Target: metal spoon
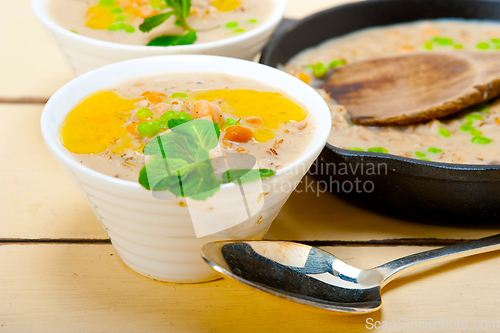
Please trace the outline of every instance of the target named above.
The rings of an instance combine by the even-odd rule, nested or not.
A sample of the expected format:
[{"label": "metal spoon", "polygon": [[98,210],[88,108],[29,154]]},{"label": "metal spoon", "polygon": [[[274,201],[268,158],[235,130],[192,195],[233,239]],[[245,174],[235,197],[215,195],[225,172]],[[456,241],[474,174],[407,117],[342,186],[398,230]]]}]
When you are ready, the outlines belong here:
[{"label": "metal spoon", "polygon": [[232,241],[207,243],[202,250],[202,257],[211,267],[222,274],[255,288],[292,301],[333,311],[362,314],[378,310],[381,306],[381,298],[380,291],[385,285],[405,272],[431,264],[500,249],[500,235],[494,236],[406,256],[371,269],[361,270],[345,263],[326,251],[313,247],[292,242],[274,241]]}]

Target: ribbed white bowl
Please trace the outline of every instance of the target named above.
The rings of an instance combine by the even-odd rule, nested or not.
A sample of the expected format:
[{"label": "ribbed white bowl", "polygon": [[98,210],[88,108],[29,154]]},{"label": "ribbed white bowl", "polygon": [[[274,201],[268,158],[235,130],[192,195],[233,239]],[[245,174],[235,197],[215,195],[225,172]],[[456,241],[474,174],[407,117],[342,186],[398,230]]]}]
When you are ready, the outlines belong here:
[{"label": "ribbed white bowl", "polygon": [[[74,79],[56,92],[45,106],[41,119],[42,134],[48,148],[85,198],[105,229],[120,256],[127,265],[141,274],[159,280],[174,282],[199,282],[213,279],[218,276],[200,257],[199,252],[203,244],[211,241],[233,239],[262,239],[274,219],[289,196],[324,146],[331,128],[331,116],[326,103],[312,88],[294,77],[273,68],[248,61],[213,56],[188,55],[184,56],[163,56],[131,60],[100,68]],[[256,183],[244,184],[245,197],[252,217],[238,220],[242,212],[240,188],[234,184],[223,185],[215,195],[206,202],[175,198],[170,192],[163,192],[161,200],[137,183],[121,180],[101,174],[85,167],[75,161],[60,142],[60,127],[68,113],[81,100],[90,94],[113,86],[126,79],[151,75],[181,73],[187,72],[224,73],[259,81],[293,97],[305,107],[314,120],[315,130],[306,152],[292,164],[277,172],[275,176]],[[215,233],[201,231],[215,214],[219,214],[228,226]],[[195,209],[198,213],[198,219],[192,216]],[[201,233],[206,236],[197,238]]]},{"label": "ribbed white bowl", "polygon": [[50,0],[32,0],[32,7],[35,14],[38,19],[54,38],[56,43],[65,55],[75,74],[80,75],[96,68],[118,62],[137,58],[162,55],[183,54],[199,54],[216,55],[251,60],[261,51],[282,19],[286,8],[286,0],[274,0],[274,8],[270,18],[254,30],[223,40],[199,44],[181,46],[161,47],[136,46],[102,41],[73,33],[61,27],[52,19],[49,9]]}]

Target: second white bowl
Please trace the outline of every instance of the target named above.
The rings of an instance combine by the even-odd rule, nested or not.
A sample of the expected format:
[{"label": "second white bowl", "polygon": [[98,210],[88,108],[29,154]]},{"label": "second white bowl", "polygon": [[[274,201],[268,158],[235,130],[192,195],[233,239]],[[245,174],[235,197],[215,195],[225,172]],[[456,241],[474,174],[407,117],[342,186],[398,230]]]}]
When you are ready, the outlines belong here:
[{"label": "second white bowl", "polygon": [[65,55],[75,74],[80,75],[93,69],[121,61],[150,56],[181,54],[197,54],[216,55],[251,60],[261,51],[282,19],[286,8],[286,0],[273,0],[274,8],[270,17],[260,26],[255,29],[234,37],[212,42],[181,46],[157,47],[120,44],[98,40],[73,33],[63,28],[54,22],[49,11],[50,0],[32,0],[31,4],[34,12],[38,19],[54,38],[56,43]]}]

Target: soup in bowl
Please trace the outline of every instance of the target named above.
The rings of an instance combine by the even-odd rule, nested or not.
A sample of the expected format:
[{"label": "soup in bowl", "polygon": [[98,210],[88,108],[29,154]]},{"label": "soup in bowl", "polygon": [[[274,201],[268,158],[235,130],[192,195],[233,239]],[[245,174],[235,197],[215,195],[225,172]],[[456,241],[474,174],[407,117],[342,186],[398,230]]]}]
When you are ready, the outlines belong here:
[{"label": "soup in bowl", "polygon": [[258,1],[242,0],[195,0],[191,1],[167,0],[32,0],[32,7],[35,14],[44,27],[53,35],[58,45],[65,54],[75,74],[79,75],[96,68],[116,62],[142,57],[170,54],[207,54],[232,57],[251,60],[260,52],[283,17],[286,6],[286,0],[262,0]]},{"label": "soup in bowl", "polygon": [[207,242],[228,239],[261,239],[291,193],[323,148],[331,127],[331,117],[327,104],[311,87],[287,74],[272,68],[247,61],[218,57],[193,55],[158,57],[132,60],[104,67],[73,80],[58,91],[48,102],[42,115],[41,124],[44,139],[51,152],[84,196],[102,224],[123,261],[134,270],[151,278],[173,282],[197,282],[210,280],[218,277],[199,257],[201,246]]}]

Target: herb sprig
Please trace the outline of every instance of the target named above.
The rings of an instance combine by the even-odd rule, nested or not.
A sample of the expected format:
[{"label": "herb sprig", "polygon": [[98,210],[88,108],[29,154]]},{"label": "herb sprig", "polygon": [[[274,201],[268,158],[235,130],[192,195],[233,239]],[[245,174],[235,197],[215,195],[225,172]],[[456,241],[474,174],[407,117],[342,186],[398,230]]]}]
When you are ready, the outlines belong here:
[{"label": "herb sprig", "polygon": [[228,170],[222,174],[222,180],[218,180],[215,175],[209,152],[216,147],[219,141],[220,131],[218,124],[205,119],[187,120],[173,119],[168,122],[168,126],[172,131],[156,137],[143,148],[144,155],[152,155],[152,160],[140,170],[139,183],[148,190],[159,191],[169,191],[177,197],[189,197],[195,200],[205,200],[212,196],[220,189],[220,185],[232,182],[242,184],[273,176],[276,172],[266,169],[246,169]]},{"label": "herb sprig", "polygon": [[163,23],[175,13],[174,11],[164,13],[155,15],[151,17],[145,18],[144,22],[139,26],[140,30],[145,33],[149,32],[154,28],[162,24]]},{"label": "herb sprig", "polygon": [[146,18],[139,28],[142,32],[146,33],[162,24],[173,15],[176,17],[176,25],[180,27],[186,31],[186,33],[182,35],[165,35],[154,38],[146,45],[151,46],[165,46],[186,45],[193,44],[197,39],[197,35],[195,30],[191,28],[187,22],[191,7],[191,0],[150,0],[150,4],[154,7],[160,9],[170,8],[173,10],[168,12],[159,14]]},{"label": "herb sprig", "polygon": [[196,31],[192,30],[184,35],[166,35],[160,36],[151,40],[146,46],[154,46],[163,47],[167,46],[186,45],[191,45],[197,40],[197,36]]}]

